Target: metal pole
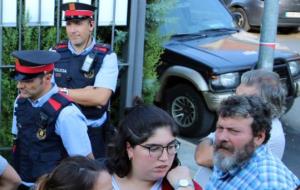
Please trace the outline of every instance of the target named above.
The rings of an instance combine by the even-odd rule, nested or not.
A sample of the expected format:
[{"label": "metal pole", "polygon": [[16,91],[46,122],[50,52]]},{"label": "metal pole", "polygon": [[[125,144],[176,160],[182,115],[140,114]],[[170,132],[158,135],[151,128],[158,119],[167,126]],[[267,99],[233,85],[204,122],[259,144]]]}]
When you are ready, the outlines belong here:
[{"label": "metal pole", "polygon": [[99,7],[99,1],[97,0],[95,2],[95,7],[97,7],[97,10],[94,11],[94,16],[95,14],[94,19],[95,25],[94,30],[93,32],[95,33],[93,35],[95,39],[97,35],[98,18],[98,13],[100,10],[99,9],[100,5]]},{"label": "metal pole", "polygon": [[131,0],[130,17],[129,41],[128,62],[129,66],[127,76],[126,92],[125,101],[125,107],[132,107],[134,97],[138,96],[141,97],[142,89],[143,70],[144,48],[144,42],[145,24],[146,4],[146,0]]},{"label": "metal pole", "polygon": [[19,45],[18,49],[21,50],[22,48],[22,15],[23,17],[22,8],[23,10],[22,3],[23,3],[22,0],[20,0],[19,3],[19,20],[18,18],[19,22],[18,24],[19,30]]},{"label": "metal pole", "polygon": [[38,5],[38,10],[39,8],[38,13],[38,50],[40,50],[41,46],[41,0],[39,0]]},{"label": "metal pole", "polygon": [[113,18],[112,22],[111,37],[111,48],[113,52],[114,48],[114,44],[115,32],[115,26],[116,22],[115,24],[116,14],[116,0],[113,0]]},{"label": "metal pole", "polygon": [[2,111],[2,57],[3,47],[2,49],[3,43],[2,39],[3,33],[3,0],[0,0],[0,80],[1,78],[0,85],[0,128],[2,125],[2,113],[1,115]]},{"label": "metal pole", "polygon": [[275,43],[277,31],[278,14],[279,10],[279,0],[265,0],[264,3],[264,8],[263,19],[261,29],[261,34],[259,52],[259,57],[258,68],[262,68],[273,71],[274,53],[276,43]]},{"label": "metal pole", "polygon": [[57,13],[56,28],[57,32],[56,30],[56,43],[59,43],[60,39],[60,21],[61,23],[60,14],[60,0],[57,0],[57,10],[56,14]]}]

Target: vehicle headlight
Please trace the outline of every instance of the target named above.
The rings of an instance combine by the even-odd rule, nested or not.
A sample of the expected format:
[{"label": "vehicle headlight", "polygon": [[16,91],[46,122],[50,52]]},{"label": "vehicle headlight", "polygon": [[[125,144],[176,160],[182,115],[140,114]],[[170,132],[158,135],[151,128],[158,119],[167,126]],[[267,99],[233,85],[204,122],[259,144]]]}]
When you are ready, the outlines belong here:
[{"label": "vehicle headlight", "polygon": [[213,88],[218,88],[216,89],[225,88],[233,88],[237,86],[240,82],[240,77],[239,73],[226,73],[228,74],[223,74],[216,76],[212,77],[211,84]]},{"label": "vehicle headlight", "polygon": [[289,64],[289,68],[292,75],[293,76],[295,76],[299,74],[300,70],[300,66],[299,62],[295,61],[292,61],[287,64]]}]

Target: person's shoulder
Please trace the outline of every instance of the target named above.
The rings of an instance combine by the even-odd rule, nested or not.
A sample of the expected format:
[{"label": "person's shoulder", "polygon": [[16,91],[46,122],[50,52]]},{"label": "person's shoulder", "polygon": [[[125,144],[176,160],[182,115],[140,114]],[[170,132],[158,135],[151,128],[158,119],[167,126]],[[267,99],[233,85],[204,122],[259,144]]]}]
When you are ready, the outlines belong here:
[{"label": "person's shoulder", "polygon": [[251,160],[254,162],[258,170],[265,170],[269,168],[277,167],[281,168],[283,164],[278,158],[273,155],[267,147],[266,145],[263,145],[258,148],[257,149],[254,154],[254,159]]},{"label": "person's shoulder", "polygon": [[77,105],[72,102],[70,104],[66,106],[61,110],[61,114],[63,114],[67,116],[69,115],[70,116],[72,115],[81,113],[80,109],[77,107]]},{"label": "person's shoulder", "polygon": [[262,183],[262,186],[265,186],[267,189],[273,187],[283,187],[287,189],[288,189],[293,186],[296,182],[295,180],[297,179],[295,175],[277,158],[272,155],[269,151],[267,151],[264,157],[260,157],[260,159],[257,159],[255,163],[256,169],[258,176],[259,181]]},{"label": "person's shoulder", "polygon": [[94,45],[93,50],[99,53],[101,53],[106,54],[111,52],[111,46],[108,44],[102,43],[98,43],[98,42]]},{"label": "person's shoulder", "polygon": [[0,157],[0,163],[5,163],[6,165],[7,161],[1,154]]},{"label": "person's shoulder", "polygon": [[60,50],[68,49],[68,41],[64,40],[60,42],[55,45],[55,46],[50,49],[51,51],[55,51]]},{"label": "person's shoulder", "polygon": [[0,155],[0,177],[2,175],[8,164],[7,160],[3,157]]}]

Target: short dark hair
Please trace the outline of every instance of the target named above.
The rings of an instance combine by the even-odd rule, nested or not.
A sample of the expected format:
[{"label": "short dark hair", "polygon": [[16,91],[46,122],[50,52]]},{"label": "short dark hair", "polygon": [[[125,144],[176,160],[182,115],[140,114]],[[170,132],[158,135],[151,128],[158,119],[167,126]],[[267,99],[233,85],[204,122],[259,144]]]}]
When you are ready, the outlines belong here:
[{"label": "short dark hair", "polygon": [[[168,127],[171,131],[174,136],[177,136],[178,132],[178,129],[174,121],[167,112],[153,105],[138,105],[131,109],[126,116],[120,123],[117,130],[116,134],[112,142],[108,146],[108,158],[109,156],[108,165],[109,169],[111,169],[111,172],[116,173],[119,177],[123,177],[128,175],[131,170],[132,165],[127,154],[127,141],[133,147],[140,144],[144,142],[154,134],[155,130],[164,127]],[[178,165],[179,161],[176,154],[173,164],[173,166]]]},{"label": "short dark hair", "polygon": [[92,189],[100,173],[104,171],[108,171],[105,166],[104,162],[101,162],[94,160],[81,156],[76,156],[67,158],[60,163],[52,172],[41,177],[38,181],[37,186],[37,190],[52,190],[56,189],[71,190],[75,190]]},{"label": "short dark hair", "polygon": [[258,135],[258,133],[263,132],[261,131],[265,132],[265,139],[263,143],[264,144],[268,141],[270,137],[271,123],[272,122],[271,111],[268,103],[264,102],[261,97],[255,96],[236,96],[236,95],[228,98],[222,101],[218,112],[219,116],[219,117],[226,118],[242,117],[245,118],[253,118],[253,121],[251,125],[252,130],[253,134],[254,137]]},{"label": "short dark hair", "polygon": [[279,75],[276,73],[271,71],[260,69],[258,70],[254,70],[248,71],[243,74],[241,78],[241,84],[243,84],[247,86],[255,86],[260,94],[258,95],[260,96],[267,102],[269,102],[271,108],[272,116],[273,117],[278,117],[278,118],[283,114],[285,110],[286,100],[287,91],[286,90],[282,84]]}]

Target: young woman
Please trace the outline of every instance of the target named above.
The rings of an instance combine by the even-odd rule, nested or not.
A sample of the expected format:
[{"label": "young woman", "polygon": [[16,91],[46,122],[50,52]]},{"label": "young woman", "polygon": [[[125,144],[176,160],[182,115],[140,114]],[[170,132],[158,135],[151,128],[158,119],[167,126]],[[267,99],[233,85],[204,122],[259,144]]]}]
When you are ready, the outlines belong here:
[{"label": "young woman", "polygon": [[143,190],[165,190],[169,189],[184,190],[188,190],[201,189],[201,187],[193,181],[188,168],[183,166],[179,166],[179,161],[177,157],[177,152],[179,148],[180,144],[176,137],[178,133],[176,125],[171,117],[166,112],[155,106],[151,105],[138,105],[131,110],[128,114],[121,122],[119,126],[118,131],[113,142],[109,144],[108,153],[109,158],[108,163],[108,168],[112,170],[112,184],[114,190],[130,190],[134,189]]},{"label": "young woman", "polygon": [[86,157],[80,156],[76,156],[74,157],[70,157],[66,159],[60,164],[49,174],[42,176],[39,180],[37,184],[36,190],[97,190],[112,190],[111,180],[111,176],[108,172],[104,166],[104,164],[99,162],[95,160],[92,160]]}]

